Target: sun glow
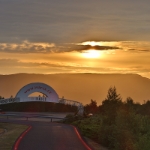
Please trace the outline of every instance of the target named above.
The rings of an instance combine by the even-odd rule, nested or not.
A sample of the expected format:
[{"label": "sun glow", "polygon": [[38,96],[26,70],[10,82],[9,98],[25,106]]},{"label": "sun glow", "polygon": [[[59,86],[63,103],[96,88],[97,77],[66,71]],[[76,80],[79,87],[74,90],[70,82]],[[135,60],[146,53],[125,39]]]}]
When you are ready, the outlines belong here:
[{"label": "sun glow", "polygon": [[94,47],[95,46],[113,46],[116,47],[114,46],[119,47],[122,45],[122,42],[110,41],[111,42],[107,41],[88,41],[80,43],[77,45],[89,45]]},{"label": "sun glow", "polygon": [[96,50],[87,50],[83,52],[82,55],[84,58],[99,58],[101,55],[100,51]]},{"label": "sun glow", "polygon": [[87,41],[80,44],[83,45],[89,45],[94,46],[102,44],[99,42],[91,41]]}]

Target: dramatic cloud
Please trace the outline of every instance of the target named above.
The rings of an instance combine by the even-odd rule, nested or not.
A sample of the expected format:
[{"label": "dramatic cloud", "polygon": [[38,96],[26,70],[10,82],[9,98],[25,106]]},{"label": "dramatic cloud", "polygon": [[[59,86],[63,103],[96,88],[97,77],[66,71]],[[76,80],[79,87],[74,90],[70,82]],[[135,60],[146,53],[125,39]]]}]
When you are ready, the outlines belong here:
[{"label": "dramatic cloud", "polygon": [[22,53],[41,53],[52,52],[54,50],[55,46],[55,44],[53,43],[33,43],[26,41],[23,42],[19,44],[17,43],[0,43],[0,51],[2,52],[6,52],[17,53],[15,52]]},{"label": "dramatic cloud", "polygon": [[[149,18],[150,10],[149,8],[150,4],[150,0],[125,0],[127,1],[119,0],[104,0],[106,1],[98,0],[77,0],[73,1],[67,0],[31,0],[1,0],[0,3],[0,66],[0,73],[4,74],[7,73],[15,73],[24,72],[37,73],[76,72],[89,72],[96,73],[111,72],[120,73],[124,72],[133,73],[131,72],[142,74],[142,70],[144,75],[150,76],[149,70],[150,58],[150,16]],[[146,69],[135,68],[135,66],[139,66]]]},{"label": "dramatic cloud", "polygon": [[104,46],[100,46],[96,45],[98,46],[84,45],[76,45],[76,47],[75,45],[73,49],[76,51],[83,52],[81,51],[93,49],[96,50],[115,50],[120,48],[118,47]]},{"label": "dramatic cloud", "polygon": [[106,41],[94,42],[98,44],[96,45],[92,45],[87,42],[79,43],[63,43],[55,44],[57,43],[34,42],[24,41],[20,43],[0,43],[0,52],[13,53],[60,53],[77,51],[78,52],[85,52],[83,51],[94,49],[92,50],[106,51],[119,50],[135,52],[150,52],[150,42],[146,42],[130,41],[120,41],[116,42],[112,41]]},{"label": "dramatic cloud", "polygon": [[139,49],[141,50],[137,49],[128,49],[128,51],[136,52],[136,53],[140,52],[144,52],[145,53],[146,52],[150,52],[150,48],[149,50]]},{"label": "dramatic cloud", "polygon": [[148,41],[122,41],[120,44],[120,48],[124,49],[125,51],[136,52],[136,53],[141,52],[150,52],[150,42]]},{"label": "dramatic cloud", "polygon": [[67,52],[76,51],[80,52],[91,49],[100,50],[114,50],[119,49],[119,47],[107,46],[101,46],[95,45],[97,46],[85,45],[69,44],[56,45],[55,43],[34,43],[27,41],[22,41],[24,42],[17,44],[19,43],[0,43],[0,51],[2,52],[19,53],[51,53],[55,52],[56,53]]}]

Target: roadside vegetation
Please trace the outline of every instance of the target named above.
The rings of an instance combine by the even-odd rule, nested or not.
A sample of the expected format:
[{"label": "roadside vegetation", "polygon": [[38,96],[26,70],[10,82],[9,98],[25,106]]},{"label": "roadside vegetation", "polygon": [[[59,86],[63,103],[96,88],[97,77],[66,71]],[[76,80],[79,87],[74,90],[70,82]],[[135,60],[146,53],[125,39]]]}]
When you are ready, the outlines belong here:
[{"label": "roadside vegetation", "polygon": [[[90,104],[85,105],[85,113],[84,117],[78,116],[66,116],[67,120],[63,122],[68,123],[70,123],[76,126],[80,130],[82,135],[94,140],[95,141],[106,147],[111,150],[150,150],[150,102],[149,100],[147,101],[143,104],[135,103],[132,98],[128,97],[123,103],[121,96],[117,92],[115,87],[111,87],[108,91],[107,97],[103,100],[102,104],[103,105],[97,106],[97,102],[93,100],[91,100]],[[88,116],[89,112],[93,114],[93,116]]]},{"label": "roadside vegetation", "polygon": [[0,99],[4,99],[4,97],[0,96]]},{"label": "roadside vegetation", "polygon": [[15,142],[22,132],[26,130],[29,127],[25,125],[12,124],[10,123],[0,123],[0,150],[11,150]]}]

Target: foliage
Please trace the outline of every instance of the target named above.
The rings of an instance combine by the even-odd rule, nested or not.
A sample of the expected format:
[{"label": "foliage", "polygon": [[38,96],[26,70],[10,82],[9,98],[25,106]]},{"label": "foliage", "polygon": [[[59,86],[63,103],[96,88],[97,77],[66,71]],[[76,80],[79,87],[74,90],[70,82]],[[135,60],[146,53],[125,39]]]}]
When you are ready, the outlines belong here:
[{"label": "foliage", "polygon": [[111,87],[108,91],[107,97],[106,97],[101,106],[99,106],[99,112],[93,116],[88,118],[85,118],[81,120],[78,120],[72,123],[73,124],[78,127],[83,135],[88,137],[94,140],[107,147],[111,150],[149,150],[150,148],[150,101],[148,101],[141,105],[137,103],[134,103],[133,99],[129,97],[127,98],[125,102],[122,102],[122,100],[120,96],[117,92],[115,87]]},{"label": "foliage", "polygon": [[96,101],[91,99],[91,100],[90,104],[85,105],[84,108],[84,109],[86,113],[90,113],[94,114],[98,112],[98,108],[97,103]]},{"label": "foliage", "polygon": [[0,96],[0,99],[4,99],[4,97]]},{"label": "foliage", "polygon": [[[107,124],[105,121],[102,128],[100,129],[99,134],[99,142],[102,142],[102,144],[107,145],[112,149],[117,150],[140,150],[140,149],[144,150],[141,146],[141,140],[144,136],[145,137],[148,139],[150,138],[150,120],[148,117],[137,114],[133,112],[129,112],[125,110],[119,109],[121,110],[118,110],[114,123],[115,124]],[[145,145],[149,145],[149,141],[145,141]],[[150,147],[149,148],[150,150]]]},{"label": "foliage", "polygon": [[104,101],[102,101],[102,105],[100,106],[100,110],[102,114],[107,116],[108,120],[107,118],[108,123],[113,123],[115,119],[115,117],[117,113],[118,108],[122,107],[123,103],[122,104],[122,100],[119,93],[118,95],[115,87],[110,87],[108,91],[107,97],[106,97]]},{"label": "foliage", "polygon": [[103,118],[99,115],[94,115],[94,116],[80,120],[77,121],[72,123],[73,125],[77,126],[80,130],[83,135],[84,133],[84,136],[88,137],[95,140],[96,141],[98,141],[98,134],[97,134],[100,127],[102,127]]},{"label": "foliage", "polygon": [[143,115],[149,116],[150,118],[150,100],[147,100],[141,107],[140,111],[138,112],[141,113]]},{"label": "foliage", "polygon": [[68,113],[63,121],[63,123],[71,123],[78,120],[82,120],[83,118],[83,116],[79,115],[69,114]]}]

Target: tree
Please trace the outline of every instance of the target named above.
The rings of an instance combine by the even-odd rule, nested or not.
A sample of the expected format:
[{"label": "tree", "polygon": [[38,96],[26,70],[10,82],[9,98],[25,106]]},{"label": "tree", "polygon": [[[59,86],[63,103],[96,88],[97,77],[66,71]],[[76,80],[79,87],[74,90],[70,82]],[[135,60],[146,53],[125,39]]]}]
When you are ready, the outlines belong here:
[{"label": "tree", "polygon": [[0,99],[4,99],[4,97],[0,96]]},{"label": "tree", "polygon": [[133,99],[131,97],[127,97],[126,102],[126,104],[131,105],[135,104],[134,103]]},{"label": "tree", "polygon": [[122,106],[123,102],[122,104],[122,99],[119,93],[118,95],[115,87],[110,87],[108,91],[107,97],[106,97],[104,101],[102,101],[101,111],[106,115],[110,116],[110,117],[114,118],[117,112],[117,108],[118,110],[120,106]]},{"label": "tree", "polygon": [[114,87],[110,87],[108,91],[107,98],[104,98],[106,99],[102,102],[107,101],[116,102],[120,102],[122,99],[119,93],[118,95],[117,93],[115,85]]},{"label": "tree", "polygon": [[125,104],[126,110],[127,108],[129,112],[129,110],[132,111],[130,110],[135,110],[136,106],[134,103],[133,99],[131,97],[127,97],[127,98],[124,104]]},{"label": "tree", "polygon": [[97,102],[96,101],[91,99],[91,100],[90,104],[87,104],[84,108],[87,113],[93,113],[93,114],[97,112],[98,110]]}]

